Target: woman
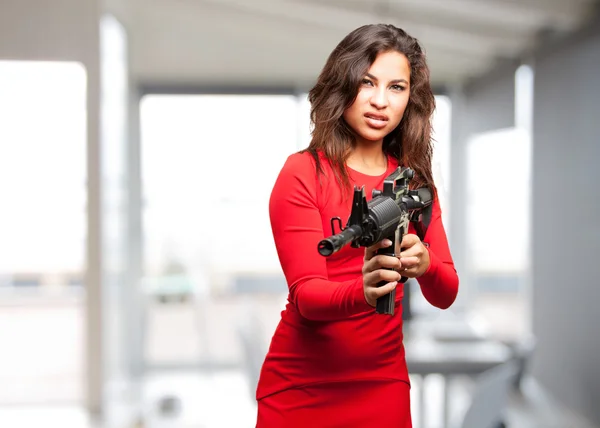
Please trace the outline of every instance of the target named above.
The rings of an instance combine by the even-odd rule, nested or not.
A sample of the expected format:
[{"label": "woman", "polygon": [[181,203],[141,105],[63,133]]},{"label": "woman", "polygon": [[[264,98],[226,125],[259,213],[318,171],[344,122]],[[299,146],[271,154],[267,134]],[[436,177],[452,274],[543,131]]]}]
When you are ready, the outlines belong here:
[{"label": "woman", "polygon": [[[448,246],[431,171],[431,116],[435,108],[425,57],[417,41],[393,25],[368,25],[356,29],[343,39],[331,54],[309,96],[313,129],[310,147],[289,157],[276,180],[270,199],[270,215],[275,244],[289,288],[288,304],[283,312],[262,368],[257,390],[258,410],[257,428],[330,427],[411,427],[409,390],[410,386],[402,342],[401,275],[417,279],[425,297],[433,306],[448,308],[457,296],[458,279]],[[431,220],[422,243],[411,227],[402,242],[400,257],[374,255],[378,247],[391,244],[388,240],[368,249],[346,247],[326,259],[317,252],[318,242],[331,234],[330,218],[338,216],[346,220],[350,212],[353,185],[364,186],[368,197],[398,165],[409,166],[416,172],[410,187],[429,186],[434,196]],[[378,297],[389,293],[397,288],[394,316],[376,314],[374,308]]]}]

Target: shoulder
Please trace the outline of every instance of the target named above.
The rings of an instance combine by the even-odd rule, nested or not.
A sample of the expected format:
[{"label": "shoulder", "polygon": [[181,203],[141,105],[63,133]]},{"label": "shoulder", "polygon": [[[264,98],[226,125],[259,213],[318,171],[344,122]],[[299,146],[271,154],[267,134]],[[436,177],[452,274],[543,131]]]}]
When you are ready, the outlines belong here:
[{"label": "shoulder", "polygon": [[323,202],[323,198],[329,198],[331,193],[335,193],[340,190],[336,189],[331,166],[326,157],[321,153],[317,153],[317,160],[309,151],[301,151],[289,155],[283,165],[275,183],[273,190],[272,197],[281,193],[288,195],[303,195],[311,199],[315,205],[319,205]]},{"label": "shoulder", "polygon": [[318,177],[316,169],[316,162],[310,153],[306,152],[297,152],[287,157],[277,177],[270,196],[270,210],[275,210],[288,209],[283,207],[291,206],[296,207],[317,206],[320,198],[319,194]]},{"label": "shoulder", "polygon": [[287,158],[282,169],[283,170],[296,172],[294,171],[301,172],[301,173],[306,171],[315,170],[316,164],[314,157],[309,152],[305,151],[306,152],[297,152],[292,154]]},{"label": "shoulder", "polygon": [[282,168],[280,175],[289,176],[296,176],[304,178],[312,178],[318,181],[331,175],[331,165],[327,158],[320,152],[318,152],[316,157],[311,153],[307,151],[300,151],[288,156]]},{"label": "shoulder", "polygon": [[275,189],[284,189],[288,190],[299,187],[304,188],[311,189],[315,188],[318,180],[316,164],[315,160],[309,152],[296,152],[287,157],[278,175],[275,185]]}]

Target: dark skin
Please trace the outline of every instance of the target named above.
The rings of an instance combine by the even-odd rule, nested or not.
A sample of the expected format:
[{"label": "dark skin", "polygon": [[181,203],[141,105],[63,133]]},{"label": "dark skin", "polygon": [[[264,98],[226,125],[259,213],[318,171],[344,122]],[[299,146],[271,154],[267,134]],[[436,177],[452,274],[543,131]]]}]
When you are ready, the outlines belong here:
[{"label": "dark skin", "polygon": [[[365,298],[368,304],[375,307],[377,299],[389,293],[396,288],[396,287],[402,275],[409,278],[417,278],[424,274],[428,268],[430,263],[429,252],[417,235],[411,234],[407,234],[402,238],[401,248],[404,248],[399,257],[382,255],[374,255],[379,248],[384,248],[391,245],[391,241],[386,239],[372,246],[365,249],[364,263],[362,268],[363,278],[363,286]],[[380,287],[376,285],[382,281],[386,281],[388,283]]]}]

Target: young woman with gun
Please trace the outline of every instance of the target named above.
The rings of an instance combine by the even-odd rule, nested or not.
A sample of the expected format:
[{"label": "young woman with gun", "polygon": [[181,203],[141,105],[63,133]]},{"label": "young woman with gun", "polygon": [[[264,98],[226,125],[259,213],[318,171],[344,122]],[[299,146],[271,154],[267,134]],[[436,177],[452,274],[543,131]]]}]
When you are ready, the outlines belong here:
[{"label": "young woman with gun", "polygon": [[[409,378],[404,354],[401,311],[402,287],[401,277],[416,278],[427,301],[438,308],[447,309],[457,297],[458,278],[448,246],[431,170],[431,116],[435,107],[425,56],[417,40],[394,26],[381,24],[360,27],[346,36],[332,52],[309,95],[311,105],[312,139],[308,148],[289,157],[276,180],[270,199],[270,218],[277,251],[289,288],[288,302],[270,344],[257,387],[258,413],[257,428],[411,427]],[[390,244],[389,239],[367,248],[356,248],[348,245],[326,259],[317,252],[317,244],[331,233],[330,219],[337,216],[347,220],[350,213],[354,186],[363,187],[369,198],[373,189],[380,189],[385,178],[400,166],[410,167],[414,172],[410,188],[428,187],[433,195],[431,218],[422,242],[411,225],[401,242],[401,252],[395,256],[377,255],[377,250]],[[392,316],[375,312],[376,300],[395,289],[396,310]]]}]

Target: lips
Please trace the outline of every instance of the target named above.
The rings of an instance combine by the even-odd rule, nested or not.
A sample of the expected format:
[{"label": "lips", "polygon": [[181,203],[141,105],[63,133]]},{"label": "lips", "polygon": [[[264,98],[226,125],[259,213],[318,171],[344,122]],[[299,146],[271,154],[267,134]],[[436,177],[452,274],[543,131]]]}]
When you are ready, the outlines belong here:
[{"label": "lips", "polygon": [[368,118],[380,121],[387,121],[390,119],[385,115],[376,113],[372,113],[368,112],[370,113],[365,113],[365,115],[364,116]]},{"label": "lips", "polygon": [[381,130],[387,127],[387,125],[389,118],[385,115],[378,113],[373,113],[369,112],[364,114],[365,119],[367,125],[372,129]]}]

